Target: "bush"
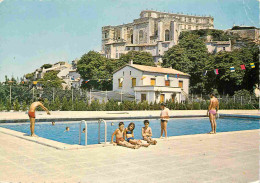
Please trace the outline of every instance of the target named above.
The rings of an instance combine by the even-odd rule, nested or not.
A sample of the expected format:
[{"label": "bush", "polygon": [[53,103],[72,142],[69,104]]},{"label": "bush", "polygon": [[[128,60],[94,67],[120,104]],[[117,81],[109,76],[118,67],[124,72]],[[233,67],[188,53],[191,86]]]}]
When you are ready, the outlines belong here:
[{"label": "bush", "polygon": [[22,111],[27,111],[28,107],[27,109],[27,105],[26,101],[23,101],[22,106]]}]

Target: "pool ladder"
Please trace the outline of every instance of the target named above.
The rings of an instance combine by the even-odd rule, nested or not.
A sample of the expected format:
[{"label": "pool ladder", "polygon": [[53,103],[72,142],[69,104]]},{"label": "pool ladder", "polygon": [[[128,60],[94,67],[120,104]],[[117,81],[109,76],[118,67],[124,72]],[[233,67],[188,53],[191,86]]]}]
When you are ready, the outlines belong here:
[{"label": "pool ladder", "polygon": [[[105,126],[105,135],[104,133],[105,137],[104,135],[105,142],[105,146],[107,142],[107,124],[105,120],[104,119],[100,119],[98,122],[99,125],[98,130],[98,144],[101,144],[100,139],[100,132],[101,122],[104,122]],[[85,146],[87,146],[87,122],[84,120],[83,119],[80,123],[79,130],[79,146],[81,143],[81,124],[84,123],[85,125]]]}]

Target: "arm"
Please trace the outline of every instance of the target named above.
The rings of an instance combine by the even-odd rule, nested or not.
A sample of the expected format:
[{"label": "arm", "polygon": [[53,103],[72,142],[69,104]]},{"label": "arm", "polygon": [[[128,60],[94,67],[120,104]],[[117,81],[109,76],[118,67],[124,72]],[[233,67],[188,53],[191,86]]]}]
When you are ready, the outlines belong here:
[{"label": "arm", "polygon": [[132,136],[134,139],[134,134],[132,130]]},{"label": "arm", "polygon": [[152,137],[152,130],[150,126],[150,132],[149,136]]},{"label": "arm", "polygon": [[114,144],[113,139],[117,131],[118,130],[115,130],[111,137],[111,143]]},{"label": "arm", "polygon": [[211,108],[212,104],[212,100],[210,100],[210,102],[207,113],[207,116],[209,116],[209,111]]},{"label": "arm", "polygon": [[44,106],[41,102],[40,105],[40,107],[48,113],[46,114],[49,114],[50,116],[50,114],[49,110],[45,107]]},{"label": "arm", "polygon": [[144,128],[142,128],[142,137],[145,137],[146,135],[144,132]]},{"label": "arm", "polygon": [[125,128],[123,135],[124,141],[126,138],[126,130]]}]

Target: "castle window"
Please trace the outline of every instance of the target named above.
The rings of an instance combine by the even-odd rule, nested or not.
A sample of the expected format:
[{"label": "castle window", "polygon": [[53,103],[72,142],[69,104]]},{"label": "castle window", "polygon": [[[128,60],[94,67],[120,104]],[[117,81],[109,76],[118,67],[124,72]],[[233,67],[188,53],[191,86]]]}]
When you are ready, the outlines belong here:
[{"label": "castle window", "polygon": [[170,39],[170,37],[169,30],[165,30],[165,41],[169,41]]},{"label": "castle window", "polygon": [[143,30],[140,30],[139,33],[139,41],[142,41],[143,39]]}]

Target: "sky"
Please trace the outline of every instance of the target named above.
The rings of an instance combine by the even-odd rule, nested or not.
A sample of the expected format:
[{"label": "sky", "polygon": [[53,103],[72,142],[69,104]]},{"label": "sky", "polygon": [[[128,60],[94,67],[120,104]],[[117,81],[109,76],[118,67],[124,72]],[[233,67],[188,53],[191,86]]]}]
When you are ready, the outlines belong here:
[{"label": "sky", "polygon": [[101,51],[101,30],[102,26],[113,25],[119,25],[125,23],[129,23],[138,18],[142,10],[153,10],[177,13],[181,12],[185,14],[202,15],[210,15],[214,17],[214,25],[216,29],[228,29],[234,25],[243,25],[259,27],[259,0],[130,0],[34,0],[0,0],[0,81],[4,81],[5,76],[19,78],[27,73],[31,73],[44,64],[62,61],[70,62],[91,50]]}]

